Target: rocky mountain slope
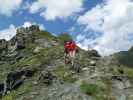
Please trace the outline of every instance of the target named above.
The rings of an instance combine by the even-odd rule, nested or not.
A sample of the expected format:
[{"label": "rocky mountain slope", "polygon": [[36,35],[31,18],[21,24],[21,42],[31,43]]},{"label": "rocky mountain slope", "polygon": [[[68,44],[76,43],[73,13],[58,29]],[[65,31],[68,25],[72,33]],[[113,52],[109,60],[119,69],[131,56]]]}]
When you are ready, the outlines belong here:
[{"label": "rocky mountain slope", "polygon": [[129,67],[132,67],[133,65],[133,47],[131,48],[127,51],[123,51],[116,54],[117,59],[119,62],[119,63]]},{"label": "rocky mountain slope", "polygon": [[127,53],[117,54],[110,56],[104,58],[100,56],[96,50],[85,51],[79,48],[78,52],[76,56],[74,67],[71,66],[71,64],[64,64],[64,55],[63,42],[72,38],[66,34],[61,34],[60,36],[56,37],[52,35],[46,31],[41,31],[38,26],[32,25],[31,27],[25,28],[18,28],[16,36],[9,41],[1,40],[0,41],[0,92],[2,100],[133,100],[133,69],[129,66],[132,62],[128,66],[120,61],[122,58],[128,59],[127,54],[130,56],[130,60],[131,62],[133,52],[132,49]]}]

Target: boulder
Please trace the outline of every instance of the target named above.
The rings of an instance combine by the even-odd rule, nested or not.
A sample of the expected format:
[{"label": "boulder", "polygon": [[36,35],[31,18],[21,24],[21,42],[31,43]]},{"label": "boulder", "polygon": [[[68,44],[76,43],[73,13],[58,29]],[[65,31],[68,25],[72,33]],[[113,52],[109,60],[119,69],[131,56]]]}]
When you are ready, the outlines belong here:
[{"label": "boulder", "polygon": [[52,82],[52,81],[55,77],[50,71],[46,70],[44,71],[42,71],[40,75],[39,80],[40,81],[46,84],[46,85],[50,85]]},{"label": "boulder", "polygon": [[52,43],[53,46],[55,46],[59,45],[59,42],[55,40],[53,40]]},{"label": "boulder", "polygon": [[50,47],[53,45],[49,42],[48,41],[47,39],[36,39],[35,42],[36,43],[41,47],[46,47],[44,48]]},{"label": "boulder", "polygon": [[90,60],[90,66],[96,66],[96,61],[92,60],[91,62]]},{"label": "boulder", "polygon": [[0,85],[0,97],[3,95],[4,91],[4,84],[2,82]]},{"label": "boulder", "polygon": [[17,36],[16,39],[16,43],[17,49],[24,49],[25,47],[25,42],[23,37],[21,36]]},{"label": "boulder", "polygon": [[123,83],[123,82],[117,80],[113,80],[115,81],[112,81],[112,86],[117,89],[124,89],[125,87]]},{"label": "boulder", "polygon": [[6,49],[7,47],[7,41],[5,39],[1,39],[0,42],[0,51],[2,49]]},{"label": "boulder", "polygon": [[34,49],[33,53],[39,53],[41,49],[42,51],[43,48],[38,46]]},{"label": "boulder", "polygon": [[99,53],[95,50],[88,50],[88,53],[89,57],[101,57]]},{"label": "boulder", "polygon": [[125,89],[130,88],[132,88],[132,86],[129,80],[126,80],[124,83]]},{"label": "boulder", "polygon": [[132,87],[132,86],[128,78],[129,77],[123,76],[112,76],[112,80],[113,78],[112,82],[114,87],[120,89],[127,89]]},{"label": "boulder", "polygon": [[26,70],[14,71],[16,72],[11,72],[7,75],[6,84],[6,88],[7,86],[6,91],[12,90],[18,88],[22,83],[23,85],[24,80],[29,77],[32,77],[35,72],[34,70],[24,69]]}]

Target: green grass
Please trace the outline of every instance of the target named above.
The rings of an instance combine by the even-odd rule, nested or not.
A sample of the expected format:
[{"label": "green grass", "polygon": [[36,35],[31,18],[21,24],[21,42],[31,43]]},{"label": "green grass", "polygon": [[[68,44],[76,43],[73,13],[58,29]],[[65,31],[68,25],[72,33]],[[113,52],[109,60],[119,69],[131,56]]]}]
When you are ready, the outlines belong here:
[{"label": "green grass", "polygon": [[[58,59],[63,59],[63,54],[64,54],[63,50],[63,46],[58,46],[56,47],[44,48],[40,49],[40,51],[36,54],[32,53],[31,51],[33,51],[33,50],[30,51],[30,50],[25,49],[21,51],[26,57],[19,60],[20,61],[14,62],[16,63],[12,65],[9,67],[13,70],[19,68],[25,67],[34,68],[39,68],[39,66],[41,66],[43,64],[47,65],[52,63],[53,62]],[[34,48],[34,45],[30,46],[32,47],[28,47],[31,48],[31,49]]]},{"label": "green grass", "polygon": [[59,40],[60,40],[61,44],[63,44],[65,40],[66,41],[71,40],[73,38],[68,34],[62,34],[58,36]]},{"label": "green grass", "polygon": [[33,55],[35,56],[28,57],[30,58],[22,59],[14,64],[12,65],[11,65],[13,69],[18,68],[18,67],[21,68],[26,66],[29,67],[33,67],[38,65],[38,67],[41,63],[41,59],[39,59],[37,55]]},{"label": "green grass", "polygon": [[66,82],[72,83],[76,81],[77,79],[74,77],[73,76],[70,70],[67,68],[63,66],[60,66],[58,67],[53,71],[54,73],[57,77],[58,78]]},{"label": "green grass", "polygon": [[44,38],[48,40],[56,40],[57,38],[50,33],[46,31],[42,31],[34,33],[35,36],[40,38]]},{"label": "green grass", "polygon": [[32,79],[26,81],[17,89],[12,91],[8,94],[2,97],[2,100],[15,100],[20,97],[27,95],[28,95],[28,93],[32,92],[30,91],[35,91],[34,86],[32,82],[33,80],[32,81],[33,77]]},{"label": "green grass", "polygon": [[132,78],[133,76],[133,68],[123,67],[124,74],[127,75],[127,76]]},{"label": "green grass", "polygon": [[84,93],[92,97],[92,100],[117,100],[113,98],[110,93],[111,93],[111,84],[109,80],[105,79],[103,81],[99,81],[95,83],[97,84],[90,84],[84,81],[82,83],[80,86],[80,90]]},{"label": "green grass", "polygon": [[98,85],[94,84],[89,84],[85,82],[83,82],[80,86],[81,91],[89,95],[95,95],[100,91],[100,87]]},{"label": "green grass", "polygon": [[6,64],[0,65],[0,82],[3,82],[6,78],[7,73],[11,70],[11,67],[8,67],[11,65],[7,63]]},{"label": "green grass", "polygon": [[119,67],[115,66],[116,67],[113,67],[111,71],[113,74],[114,75],[121,75],[120,71],[123,71],[123,75],[125,75],[131,78],[133,77],[133,68],[127,67],[128,66],[123,66]]},{"label": "green grass", "polygon": [[7,95],[3,97],[2,100],[14,100],[12,95]]},{"label": "green grass", "polygon": [[15,98],[15,93],[13,92],[9,94],[2,97],[2,100],[14,100],[15,99],[14,96]]}]

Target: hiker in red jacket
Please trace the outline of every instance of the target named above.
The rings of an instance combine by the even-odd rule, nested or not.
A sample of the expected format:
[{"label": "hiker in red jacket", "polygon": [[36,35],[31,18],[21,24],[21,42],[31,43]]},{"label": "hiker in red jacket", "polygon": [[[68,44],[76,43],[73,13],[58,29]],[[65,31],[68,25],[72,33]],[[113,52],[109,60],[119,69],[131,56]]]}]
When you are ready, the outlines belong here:
[{"label": "hiker in red jacket", "polygon": [[[65,41],[64,45],[65,53],[65,64],[69,63],[71,61],[73,67],[74,63],[74,62],[76,51],[76,46],[75,42],[71,40],[72,41]],[[68,60],[69,58],[69,62]]]}]

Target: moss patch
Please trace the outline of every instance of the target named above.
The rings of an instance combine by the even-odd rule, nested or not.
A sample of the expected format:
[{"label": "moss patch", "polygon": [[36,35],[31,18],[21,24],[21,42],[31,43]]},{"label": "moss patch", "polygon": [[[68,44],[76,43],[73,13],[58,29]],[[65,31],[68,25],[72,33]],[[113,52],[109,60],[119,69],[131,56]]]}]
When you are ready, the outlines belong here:
[{"label": "moss patch", "polygon": [[108,100],[107,97],[105,89],[106,88],[102,86],[104,85],[100,85],[102,84],[96,82],[96,84],[88,83],[85,81],[84,80],[80,86],[80,90],[84,93],[88,95],[92,96],[93,100]]},{"label": "moss patch", "polygon": [[99,86],[95,84],[89,84],[85,82],[83,82],[80,86],[81,91],[89,95],[93,95],[97,94],[100,90]]},{"label": "moss patch", "polygon": [[125,75],[127,75],[127,76],[132,78],[133,76],[133,68],[124,67],[122,68],[123,70]]}]

